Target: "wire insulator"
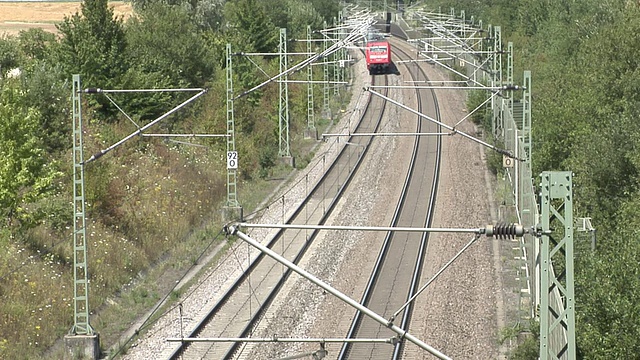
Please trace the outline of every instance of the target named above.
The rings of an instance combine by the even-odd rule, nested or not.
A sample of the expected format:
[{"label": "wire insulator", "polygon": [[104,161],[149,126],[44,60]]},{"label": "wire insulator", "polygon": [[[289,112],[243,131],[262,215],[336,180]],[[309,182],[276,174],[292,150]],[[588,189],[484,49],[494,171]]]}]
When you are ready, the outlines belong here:
[{"label": "wire insulator", "polygon": [[237,232],[237,227],[233,225],[225,225],[223,228],[223,232],[227,235],[235,235]]},{"label": "wire insulator", "polygon": [[516,237],[522,237],[525,233],[523,225],[517,224],[512,224],[499,223],[492,225],[487,225],[485,228],[485,235],[489,237],[495,237],[501,239],[512,239]]}]

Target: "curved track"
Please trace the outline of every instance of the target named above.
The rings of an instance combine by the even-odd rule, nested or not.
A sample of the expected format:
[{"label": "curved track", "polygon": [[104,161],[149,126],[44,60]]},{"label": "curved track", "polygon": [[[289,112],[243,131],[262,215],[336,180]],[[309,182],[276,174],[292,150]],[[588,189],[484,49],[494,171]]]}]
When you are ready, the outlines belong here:
[{"label": "curved track", "polygon": [[[238,279],[217,303],[212,305],[208,314],[190,334],[183,334],[187,337],[245,337],[249,335],[286,281],[291,272],[271,259],[261,254],[250,264],[242,277]],[[301,205],[285,223],[291,224],[323,224],[326,220],[359,166],[371,142],[371,136],[356,136],[350,138],[341,152]],[[227,359],[233,357],[240,345],[239,343],[217,343],[198,342],[194,343],[183,343],[173,349],[167,357],[173,359]],[[267,246],[276,250],[283,256],[295,263],[300,260],[315,237],[317,233],[290,229],[279,231]],[[378,129],[385,110],[386,102],[378,97],[371,97],[354,133],[372,133]]]},{"label": "curved track", "polygon": [[[391,319],[396,311],[412,296],[419,286],[419,280],[428,241],[428,234],[401,232],[390,232],[385,240],[361,302],[366,306],[387,319]],[[411,165],[404,183],[403,191],[391,225],[402,227],[429,227],[433,211],[437,187],[441,148],[440,136],[417,136],[412,154]],[[344,345],[337,359],[398,359],[402,351],[403,342],[400,341],[394,345],[375,343],[353,343]],[[366,339],[395,337],[394,332],[357,312],[347,337]],[[416,90],[418,101],[418,111],[426,114],[435,119],[439,119],[437,100],[433,91]],[[439,133],[439,126],[432,122],[418,118],[416,131],[422,133]],[[413,309],[410,305],[392,321],[407,331]],[[404,68],[410,72],[413,81],[427,81],[426,74],[417,65],[410,63]],[[405,59],[411,59],[409,53],[396,42],[394,49],[395,53]]]}]

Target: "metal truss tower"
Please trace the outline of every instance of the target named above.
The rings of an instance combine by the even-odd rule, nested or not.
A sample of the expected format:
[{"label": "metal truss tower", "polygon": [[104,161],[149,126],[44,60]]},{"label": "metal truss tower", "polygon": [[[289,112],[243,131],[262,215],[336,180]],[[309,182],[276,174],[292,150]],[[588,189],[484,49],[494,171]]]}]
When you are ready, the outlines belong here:
[{"label": "metal truss tower", "polygon": [[540,346],[540,360],[557,359],[567,359],[572,360],[576,358],[575,332],[574,258],[573,235],[572,173],[566,172],[542,172],[541,195],[541,250],[540,257],[541,261]]},{"label": "metal truss tower", "polygon": [[[339,71],[338,73],[339,77],[337,80],[339,82],[345,82],[345,76],[346,68],[345,64],[346,58],[346,49],[342,46],[338,52],[337,52],[339,57],[337,66]],[[338,20],[338,24],[340,25],[344,23],[344,16],[342,11],[339,11]],[[337,38],[341,40],[345,37],[341,34],[343,30],[339,30]],[[336,84],[336,86],[340,86],[340,84]]]},{"label": "metal truss tower", "polygon": [[73,75],[72,79],[73,83],[72,91],[73,111],[73,150],[74,174],[73,191],[74,213],[74,227],[73,231],[74,245],[74,325],[70,332],[72,335],[94,335],[94,331],[91,326],[89,320],[89,307],[88,284],[87,261],[86,222],[85,202],[84,175],[83,140],[82,131],[81,98],[81,92],[80,75]]},{"label": "metal truss tower", "polygon": [[[231,208],[236,208],[240,207],[237,194],[237,170],[238,162],[235,141],[235,122],[234,113],[233,80],[232,58],[231,49],[231,44],[226,44],[226,104],[227,116],[226,118],[227,124],[227,196],[226,207]],[[231,166],[229,166],[231,160]]]},{"label": "metal truss tower", "polygon": [[[279,157],[291,157],[289,137],[289,113],[288,90],[288,75],[285,74],[279,83]],[[280,31],[279,50],[280,58],[280,63],[279,70],[281,74],[286,72],[288,68],[287,43],[287,39],[286,28],[281,28]]]},{"label": "metal truss tower", "polygon": [[[312,137],[309,135],[316,132],[315,124],[314,100],[313,77],[313,66],[309,65],[307,68],[307,133],[308,137]],[[312,54],[312,49],[311,25],[307,25],[307,53]]]},{"label": "metal truss tower", "polygon": [[[324,80],[323,89],[323,117],[327,119],[331,119],[330,99],[329,76],[329,60],[326,56],[323,60],[323,82]],[[326,51],[328,47],[328,36],[325,32],[323,43],[323,50]],[[323,24],[324,30],[327,30],[327,25],[326,20]]]},{"label": "metal truss tower", "polygon": [[73,326],[64,338],[66,357],[78,356],[89,359],[99,359],[100,349],[99,334],[90,326],[88,265],[87,258],[86,221],[86,205],[84,172],[83,135],[81,101],[81,88],[80,75],[74,74],[72,78],[72,102],[73,144],[72,154],[73,166],[73,216],[74,220],[73,231],[73,248],[74,256],[73,271],[74,275],[73,284],[73,298],[74,320]]},{"label": "metal truss tower", "polygon": [[[521,127],[518,156],[523,161],[515,162],[518,168],[519,190],[516,194],[518,198],[518,206],[521,210],[521,219],[522,224],[528,227],[535,226],[539,221],[538,205],[536,203],[536,197],[533,180],[532,171],[531,134],[531,118],[532,100],[531,71],[525,69],[523,77],[523,93],[520,106],[522,113],[521,119],[522,123]],[[533,272],[527,276],[529,283],[530,304],[531,309],[537,309],[540,303],[540,266],[538,254],[540,253],[540,242],[536,239],[527,236],[525,239],[529,245],[528,249],[532,255],[529,265]],[[518,117],[513,120],[518,121]],[[530,313],[535,316],[534,312]]]},{"label": "metal truss tower", "polygon": [[[340,69],[338,65],[340,58],[340,51],[336,51],[333,56],[334,68],[334,76],[333,78],[335,82],[340,82]],[[336,44],[339,40],[339,36],[338,23],[336,18],[334,16],[333,20],[334,34],[334,41]],[[335,83],[334,86],[334,96],[338,97],[340,95],[339,90],[339,84]]]},{"label": "metal truss tower", "polygon": [[524,147],[523,152],[520,156],[531,168],[532,140],[531,136],[532,116],[532,109],[531,105],[532,97],[531,70],[524,70],[523,85],[524,89],[522,102],[523,106],[522,128],[523,134],[523,141]]},{"label": "metal truss tower", "polygon": [[[518,169],[519,189],[516,193],[518,197],[517,202],[521,212],[522,224],[526,226],[534,226],[538,220],[536,215],[537,211],[535,200],[531,173],[532,169],[531,146],[531,111],[532,105],[531,90],[531,71],[525,69],[524,76],[522,101],[519,107],[522,111],[521,118],[514,117],[514,121],[521,121],[519,136],[518,156],[522,161],[515,162]],[[534,305],[539,304],[539,299],[536,295],[534,298]],[[537,290],[539,286],[537,279],[534,286]],[[535,248],[533,253],[539,253]]]},{"label": "metal truss tower", "polygon": [[[514,77],[513,54],[513,42],[508,42],[507,47],[507,60],[506,81],[509,86],[514,84]],[[506,92],[507,97],[508,107],[513,115],[513,106],[514,102],[513,95],[513,91],[508,91],[510,92]]]},{"label": "metal truss tower", "polygon": [[466,43],[466,33],[467,29],[466,22],[466,14],[464,10],[461,10],[460,15],[462,23],[461,26],[462,38]]},{"label": "metal truss tower", "polygon": [[[497,87],[503,85],[502,76],[502,53],[501,30],[501,26],[495,26],[493,29],[493,55],[492,78],[492,86]],[[502,105],[502,101],[492,101],[493,109],[493,124],[494,136],[499,139],[502,139],[504,135],[504,119]]]}]

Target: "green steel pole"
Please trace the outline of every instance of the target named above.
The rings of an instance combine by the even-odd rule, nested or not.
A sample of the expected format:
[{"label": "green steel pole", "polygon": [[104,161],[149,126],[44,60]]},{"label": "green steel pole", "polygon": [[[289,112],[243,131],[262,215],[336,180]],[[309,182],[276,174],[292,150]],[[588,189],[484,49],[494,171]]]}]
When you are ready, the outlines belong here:
[{"label": "green steel pole", "polygon": [[231,44],[227,44],[226,49],[226,94],[227,92],[226,102],[227,118],[226,116],[227,126],[227,198],[226,207],[233,207],[235,208],[240,206],[237,194],[237,173],[238,161],[235,142],[235,122],[234,115],[233,74],[232,63]]},{"label": "green steel pole", "polygon": [[73,83],[72,89],[73,109],[73,160],[74,164],[73,173],[74,178],[73,187],[74,217],[74,225],[73,234],[74,242],[73,246],[74,252],[74,324],[70,332],[73,335],[95,335],[89,321],[89,307],[87,257],[86,224],[84,170],[82,126],[81,93],[80,75],[73,75],[72,79]]},{"label": "green steel pole", "polygon": [[576,359],[575,329],[574,259],[573,230],[572,172],[543,172],[541,186],[541,250],[540,254],[541,264],[540,341],[540,360],[557,359],[565,359],[572,360]]}]

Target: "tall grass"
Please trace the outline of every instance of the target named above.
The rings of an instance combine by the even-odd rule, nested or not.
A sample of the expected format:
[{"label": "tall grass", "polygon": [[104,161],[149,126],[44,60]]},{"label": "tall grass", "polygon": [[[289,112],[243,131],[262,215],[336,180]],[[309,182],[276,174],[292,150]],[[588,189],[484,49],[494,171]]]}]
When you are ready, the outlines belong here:
[{"label": "tall grass", "polygon": [[[153,140],[141,142],[86,166],[87,219],[86,232],[90,289],[90,310],[96,310],[121,289],[134,282],[140,273],[184,242],[193,230],[217,216],[216,208],[225,195],[224,164],[213,150],[182,146],[174,143]],[[44,221],[28,231],[21,233],[4,229],[0,231],[0,313],[0,359],[29,359],[42,357],[45,350],[54,344],[60,336],[71,329],[73,318],[73,257],[71,189],[69,172],[60,182],[57,196],[32,205],[48,215]],[[87,129],[87,148],[94,151],[126,131],[121,129],[107,131],[99,124],[88,124]],[[153,301],[157,296],[151,291],[136,290],[138,302]]]}]

